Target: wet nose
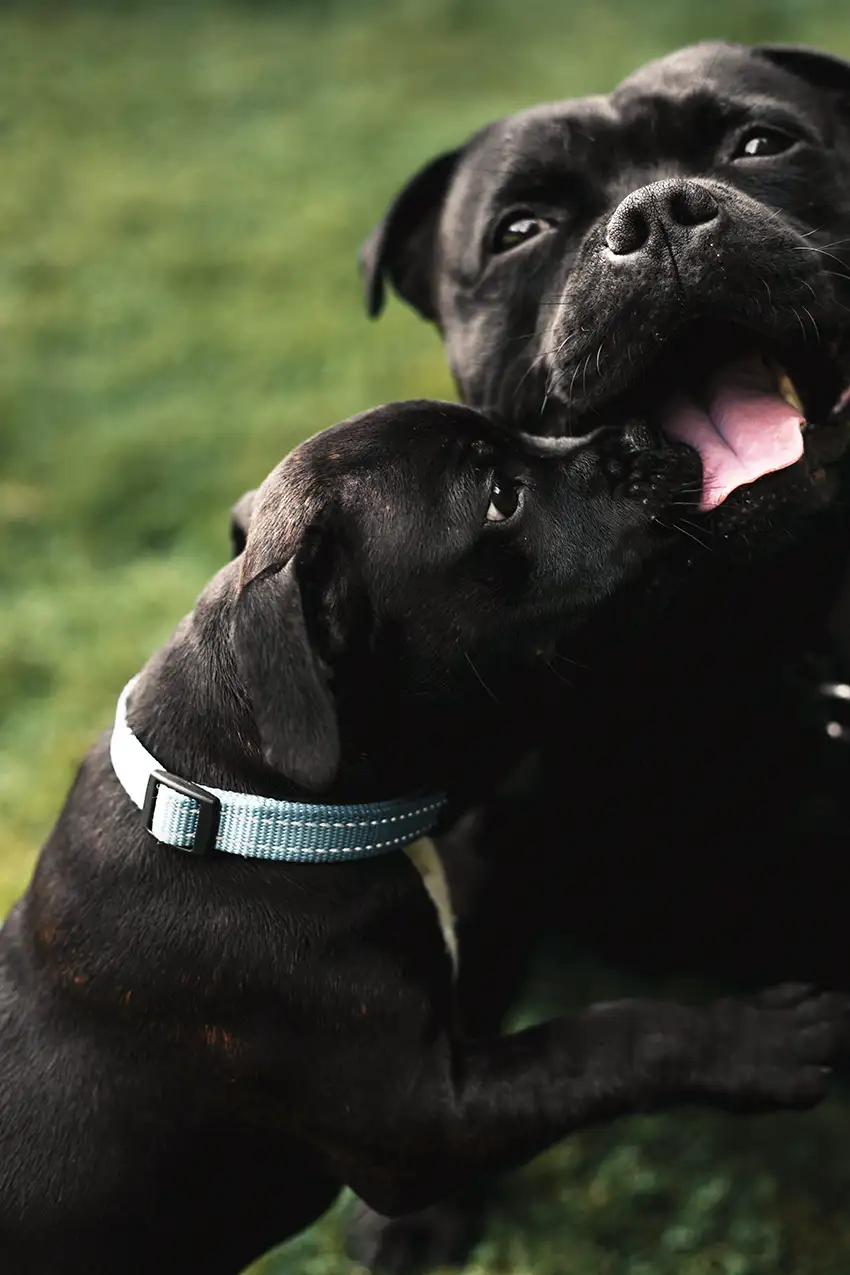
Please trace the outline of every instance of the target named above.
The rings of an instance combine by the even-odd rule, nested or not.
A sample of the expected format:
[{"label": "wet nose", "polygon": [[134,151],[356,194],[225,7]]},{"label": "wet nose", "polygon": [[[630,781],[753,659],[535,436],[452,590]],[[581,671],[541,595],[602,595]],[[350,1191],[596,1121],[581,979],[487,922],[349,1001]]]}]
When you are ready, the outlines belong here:
[{"label": "wet nose", "polygon": [[617,207],[607,225],[606,245],[613,254],[624,257],[651,251],[662,240],[692,243],[698,239],[698,229],[715,220],[719,212],[718,204],[709,189],[699,182],[681,179],[670,179],[650,184],[632,192]]}]

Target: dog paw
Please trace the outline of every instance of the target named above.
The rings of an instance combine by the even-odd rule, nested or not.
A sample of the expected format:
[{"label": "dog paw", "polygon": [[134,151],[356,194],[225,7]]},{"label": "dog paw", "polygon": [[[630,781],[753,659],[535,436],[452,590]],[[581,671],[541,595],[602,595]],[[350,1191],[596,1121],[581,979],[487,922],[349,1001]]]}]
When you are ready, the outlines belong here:
[{"label": "dog paw", "polygon": [[818,992],[808,986],[787,984],[763,994],[751,1002],[728,1000],[718,1002],[709,1009],[709,1041],[703,1078],[706,1089],[719,1104],[731,1110],[756,1111],[786,1108],[807,1108],[819,1102],[827,1092],[832,1067],[850,1044],[850,996]]},{"label": "dog paw", "polygon": [[374,1275],[425,1275],[429,1271],[463,1266],[483,1231],[485,1203],[479,1193],[449,1200],[417,1213],[391,1219],[381,1216],[360,1202],[349,1225],[346,1247],[349,1257]]}]

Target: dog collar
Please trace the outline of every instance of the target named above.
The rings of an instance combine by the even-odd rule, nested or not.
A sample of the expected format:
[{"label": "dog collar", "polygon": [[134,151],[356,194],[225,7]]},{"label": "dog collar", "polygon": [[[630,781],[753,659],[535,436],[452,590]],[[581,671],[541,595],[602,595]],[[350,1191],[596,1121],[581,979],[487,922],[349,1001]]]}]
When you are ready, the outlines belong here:
[{"label": "dog collar", "polygon": [[445,795],[344,805],[302,803],[203,787],[166,772],[132,732],[127,719],[127,703],[137,678],[132,678],[119,697],[109,752],[114,772],[130,799],[143,813],[145,826],[159,842],[196,854],[218,851],[244,857],[275,861],[313,863],[339,862],[377,856],[407,844],[432,831],[447,800]]}]

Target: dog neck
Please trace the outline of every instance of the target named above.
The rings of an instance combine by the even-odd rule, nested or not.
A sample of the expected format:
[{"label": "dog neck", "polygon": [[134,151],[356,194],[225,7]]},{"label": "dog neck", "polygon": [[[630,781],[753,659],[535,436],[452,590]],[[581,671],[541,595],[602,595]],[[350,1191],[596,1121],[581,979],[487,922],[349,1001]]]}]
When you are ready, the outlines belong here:
[{"label": "dog neck", "polygon": [[129,723],[139,739],[165,769],[189,781],[225,789],[299,801],[370,802],[422,791],[448,791],[452,797],[483,792],[512,766],[522,751],[521,726],[530,716],[524,694],[520,711],[520,676],[506,689],[504,677],[495,689],[473,670],[461,679],[441,672],[434,690],[406,684],[404,671],[388,670],[387,661],[375,655],[333,670],[341,741],[341,761],[335,780],[319,793],[306,791],[266,764],[247,695],[240,683],[235,657],[218,614],[213,625],[198,608],[180,626],[171,641],[154,656],[141,673],[129,708]]}]

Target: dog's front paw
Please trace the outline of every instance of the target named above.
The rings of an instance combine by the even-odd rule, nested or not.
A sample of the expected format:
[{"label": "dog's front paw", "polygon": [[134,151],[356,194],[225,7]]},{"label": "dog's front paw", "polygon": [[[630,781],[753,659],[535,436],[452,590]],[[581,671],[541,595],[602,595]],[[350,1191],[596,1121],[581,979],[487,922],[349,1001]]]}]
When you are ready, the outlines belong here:
[{"label": "dog's front paw", "polygon": [[361,1203],[356,1209],[349,1226],[346,1247],[351,1258],[374,1275],[423,1275],[430,1271],[464,1266],[470,1252],[482,1235],[486,1198],[485,1190],[478,1188],[417,1213],[390,1219],[376,1213]]},{"label": "dog's front paw", "polygon": [[850,996],[817,992],[808,985],[783,985],[751,1001],[721,1000],[708,1009],[709,1029],[706,1054],[701,1068],[700,1087],[721,1106],[738,1112],[811,1107],[826,1095],[832,1066],[850,1043]]}]

